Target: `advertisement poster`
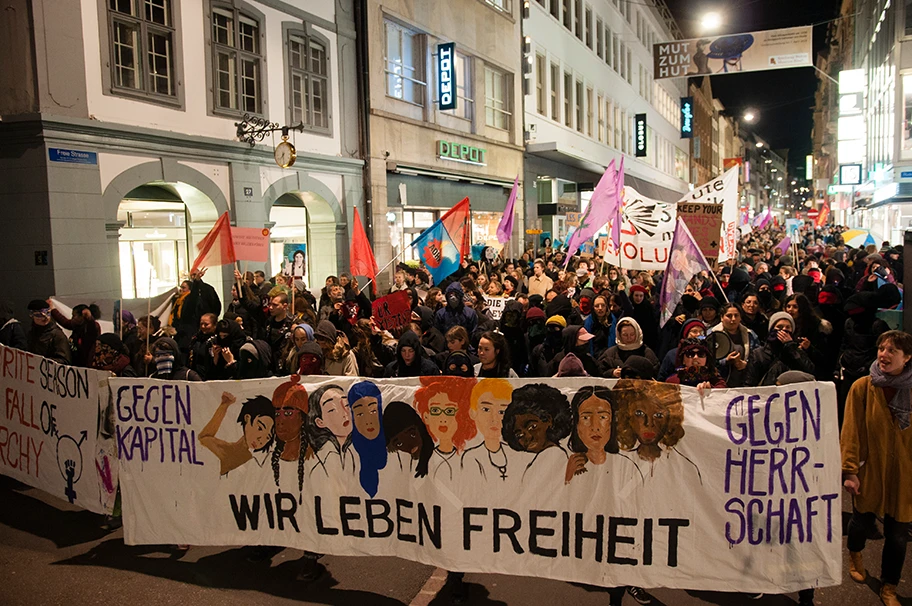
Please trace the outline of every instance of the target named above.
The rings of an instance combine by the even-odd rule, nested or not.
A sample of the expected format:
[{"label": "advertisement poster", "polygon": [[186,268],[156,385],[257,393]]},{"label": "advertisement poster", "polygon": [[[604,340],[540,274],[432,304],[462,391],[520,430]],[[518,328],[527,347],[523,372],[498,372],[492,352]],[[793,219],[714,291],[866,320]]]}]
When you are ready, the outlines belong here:
[{"label": "advertisement poster", "polygon": [[835,389],[830,382],[738,389],[713,389],[701,397],[695,388],[648,381],[585,379],[468,379],[452,377],[365,380],[348,377],[295,377],[243,381],[192,383],[123,378],[110,380],[120,454],[125,539],[126,544],[275,545],[345,556],[394,556],[450,570],[546,578],[608,587],[630,585],[715,591],[787,593],[805,588],[838,585],[842,580],[842,481]]},{"label": "advertisement poster", "polygon": [[654,78],[658,79],[768,70],[812,65],[812,26],[798,27],[675,41],[662,42],[654,44]]}]

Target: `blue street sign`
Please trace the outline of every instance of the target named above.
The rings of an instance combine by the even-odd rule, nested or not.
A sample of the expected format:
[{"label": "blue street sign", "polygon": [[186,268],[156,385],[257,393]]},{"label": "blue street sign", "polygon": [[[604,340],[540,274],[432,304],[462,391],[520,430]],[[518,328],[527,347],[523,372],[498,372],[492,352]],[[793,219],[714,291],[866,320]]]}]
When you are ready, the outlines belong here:
[{"label": "blue street sign", "polygon": [[97,153],[87,151],[73,150],[54,148],[49,148],[49,158],[51,162],[69,163],[91,165],[98,165],[98,160]]}]

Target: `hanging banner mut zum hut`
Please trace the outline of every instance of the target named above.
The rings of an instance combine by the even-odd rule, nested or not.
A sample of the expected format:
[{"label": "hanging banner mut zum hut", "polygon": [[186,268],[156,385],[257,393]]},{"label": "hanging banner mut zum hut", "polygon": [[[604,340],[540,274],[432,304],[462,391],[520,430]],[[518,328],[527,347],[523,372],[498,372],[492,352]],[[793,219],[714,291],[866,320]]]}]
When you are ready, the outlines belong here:
[{"label": "hanging banner mut zum hut", "polygon": [[344,377],[294,377],[230,382],[165,382],[138,378],[110,380],[120,454],[126,544],[277,545],[343,556],[395,556],[451,570],[539,577],[604,586],[632,585],[737,592],[786,592],[841,583],[841,469],[834,384],[810,383],[780,387],[711,390],[702,400],[695,388],[655,382],[588,378],[529,380],[432,377],[370,381]]}]

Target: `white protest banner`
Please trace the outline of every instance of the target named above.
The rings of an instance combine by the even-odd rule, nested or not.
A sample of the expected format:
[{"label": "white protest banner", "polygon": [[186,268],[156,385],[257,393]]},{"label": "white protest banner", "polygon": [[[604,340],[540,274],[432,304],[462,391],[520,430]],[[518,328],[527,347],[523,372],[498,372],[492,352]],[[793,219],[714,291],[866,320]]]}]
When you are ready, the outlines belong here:
[{"label": "white protest banner", "polygon": [[624,203],[621,214],[622,218],[619,250],[615,251],[609,237],[603,255],[605,262],[627,269],[648,270],[663,270],[667,265],[670,246],[675,228],[676,210],[675,205],[641,196],[632,186],[624,186]]},{"label": "white protest banner", "polygon": [[[708,258],[715,257],[718,263],[722,263],[728,259],[737,257],[738,225],[738,184],[739,166],[735,165],[719,176],[689,192],[680,199],[678,204],[716,204],[722,206],[720,232],[717,237],[718,241],[718,255],[704,253]],[[695,227],[690,227],[693,232]],[[698,237],[695,231],[694,236]]]},{"label": "white protest banner", "polygon": [[781,593],[841,583],[841,472],[835,391],[832,382],[746,389],[713,389],[702,400],[696,389],[666,383],[588,378],[523,380],[434,377],[369,381],[340,377],[295,377],[245,381],[193,383],[130,379],[110,379],[120,455],[126,544],[278,545],[337,555],[396,556],[451,570],[533,576],[605,586],[633,585],[692,589]]},{"label": "white protest banner", "polygon": [[812,66],[812,26],[802,26],[790,28],[732,34],[694,39],[660,42],[653,45],[654,69],[655,79],[768,70],[795,67]]},{"label": "white protest banner", "polygon": [[485,295],[484,298],[488,309],[491,313],[491,317],[496,321],[500,320],[508,302],[514,300],[512,297],[492,296]]},{"label": "white protest banner", "polygon": [[0,417],[0,473],[96,513],[110,512],[116,492],[116,457],[108,444],[99,439],[99,417],[108,402],[107,379],[111,373],[59,364],[52,360],[0,345],[0,388],[3,394],[3,413]]}]

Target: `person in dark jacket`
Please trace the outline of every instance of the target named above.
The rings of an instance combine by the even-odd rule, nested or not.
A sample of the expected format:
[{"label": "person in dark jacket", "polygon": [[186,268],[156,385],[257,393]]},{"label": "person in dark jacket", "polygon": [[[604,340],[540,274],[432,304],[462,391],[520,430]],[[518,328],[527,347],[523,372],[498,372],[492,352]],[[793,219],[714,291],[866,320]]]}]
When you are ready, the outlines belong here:
[{"label": "person in dark jacket", "polygon": [[396,360],[388,364],[384,372],[384,378],[430,376],[440,374],[440,369],[426,354],[417,334],[409,330],[400,337],[397,347]]},{"label": "person in dark jacket", "polygon": [[50,304],[51,314],[54,320],[62,327],[72,332],[69,339],[72,355],[72,365],[80,367],[91,368],[95,350],[95,343],[101,331],[95,316],[89,306],[82,304],[75,306],[72,311],[72,317],[68,319]]},{"label": "person in dark jacket", "polygon": [[207,380],[212,379],[211,371],[214,364],[211,350],[212,346],[211,342],[216,333],[216,327],[218,320],[214,314],[206,313],[200,319],[199,330],[191,339],[188,362],[188,366],[199,374],[203,380]]},{"label": "person in dark jacket", "polygon": [[[235,282],[232,286],[232,299],[226,308],[226,313],[231,312],[237,314],[242,320],[244,330],[250,337],[261,340],[264,336],[264,328],[266,320],[260,297],[253,286],[244,282],[239,271],[235,270]],[[242,291],[240,296],[237,289],[240,282]]]},{"label": "person in dark jacket", "polygon": [[436,354],[443,352],[447,348],[445,337],[434,324],[434,315],[431,309],[423,305],[418,305],[412,312],[412,319],[418,322],[421,331],[421,335],[420,339],[423,346],[431,350]]},{"label": "person in dark jacket", "polygon": [[630,287],[630,300],[632,311],[629,315],[636,320],[640,327],[643,343],[653,351],[657,348],[659,331],[658,326],[658,315],[655,307],[648,297],[648,292],[646,288],[638,284]]},{"label": "person in dark jacket", "polygon": [[201,377],[195,372],[184,365],[183,356],[176,341],[169,337],[159,337],[151,346],[151,352],[153,359],[154,370],[151,377],[156,379],[171,380],[202,381]]},{"label": "person in dark jacket", "polygon": [[571,325],[562,330],[562,351],[552,359],[551,364],[552,376],[557,375],[562,359],[572,353],[579,359],[585,372],[592,376],[600,376],[600,368],[590,352],[590,342],[593,337],[582,325]]},{"label": "person in dark jacket", "polygon": [[791,315],[785,312],[775,312],[769,320],[769,332],[766,342],[762,348],[751,354],[746,371],[744,386],[774,386],[779,375],[789,370],[797,370],[813,374],[814,370],[814,364],[808,355],[793,338],[795,327],[795,322]]},{"label": "person in dark jacket", "polygon": [[199,312],[200,304],[200,293],[201,277],[205,272],[205,268],[196,274],[196,279],[184,280],[180,285],[179,292],[172,297],[171,306],[171,312],[168,323],[176,332],[175,339],[183,352],[189,353],[190,340],[197,330],[202,313]]},{"label": "person in dark jacket", "polygon": [[620,377],[621,369],[629,356],[636,355],[647,358],[657,370],[659,362],[653,350],[645,344],[642,330],[635,318],[620,318],[617,324],[617,333],[618,337],[616,345],[607,349],[597,361],[600,369],[599,375],[607,378]]},{"label": "person in dark jacket", "polygon": [[225,380],[238,378],[238,365],[240,358],[241,347],[250,340],[237,322],[222,319],[217,323],[214,336],[210,342],[212,364],[208,371],[207,380]]},{"label": "person in dark jacket", "polygon": [[0,344],[25,351],[27,350],[28,344],[25,330],[14,316],[12,308],[12,304],[8,301],[0,301]]},{"label": "person in dark jacket", "polygon": [[27,349],[30,353],[51,359],[62,364],[71,364],[71,350],[67,337],[51,317],[51,311],[47,301],[36,299],[27,304],[31,321],[31,327],[27,336]]},{"label": "person in dark jacket", "polygon": [[550,370],[557,367],[551,363],[563,350],[563,336],[562,331],[567,327],[566,320],[561,316],[551,316],[545,323],[546,332],[543,342],[533,348],[531,354],[529,367],[527,375],[531,377],[551,377],[555,373]]},{"label": "person in dark jacket", "polygon": [[706,332],[706,327],[701,320],[695,318],[687,320],[682,324],[678,342],[665,356],[660,365],[656,376],[657,380],[663,382],[674,373],[678,365],[678,348],[681,342],[687,339],[697,339],[705,336]]},{"label": "person in dark jacket", "polygon": [[796,323],[793,337],[814,363],[815,371],[814,373],[818,380],[830,382],[833,378],[833,372],[838,356],[834,347],[830,347],[830,337],[833,331],[832,326],[828,321],[820,318],[815,314],[809,300],[804,294],[796,293],[786,299],[783,310],[790,314]]},{"label": "person in dark jacket", "polygon": [[444,335],[451,328],[458,325],[463,327],[471,337],[478,326],[478,319],[475,310],[466,307],[464,301],[465,295],[460,282],[454,282],[447,287],[445,294],[447,302],[446,306],[438,310],[434,318],[437,329]]},{"label": "person in dark jacket", "polygon": [[93,360],[93,368],[111,372],[120,377],[131,377],[135,376],[128,350],[122,341],[116,334],[110,333],[101,334],[96,342]]},{"label": "person in dark jacket", "polygon": [[725,388],[727,384],[717,370],[714,357],[702,339],[683,339],[677,349],[676,372],[665,380],[670,383],[696,387],[700,390],[708,388]]}]

